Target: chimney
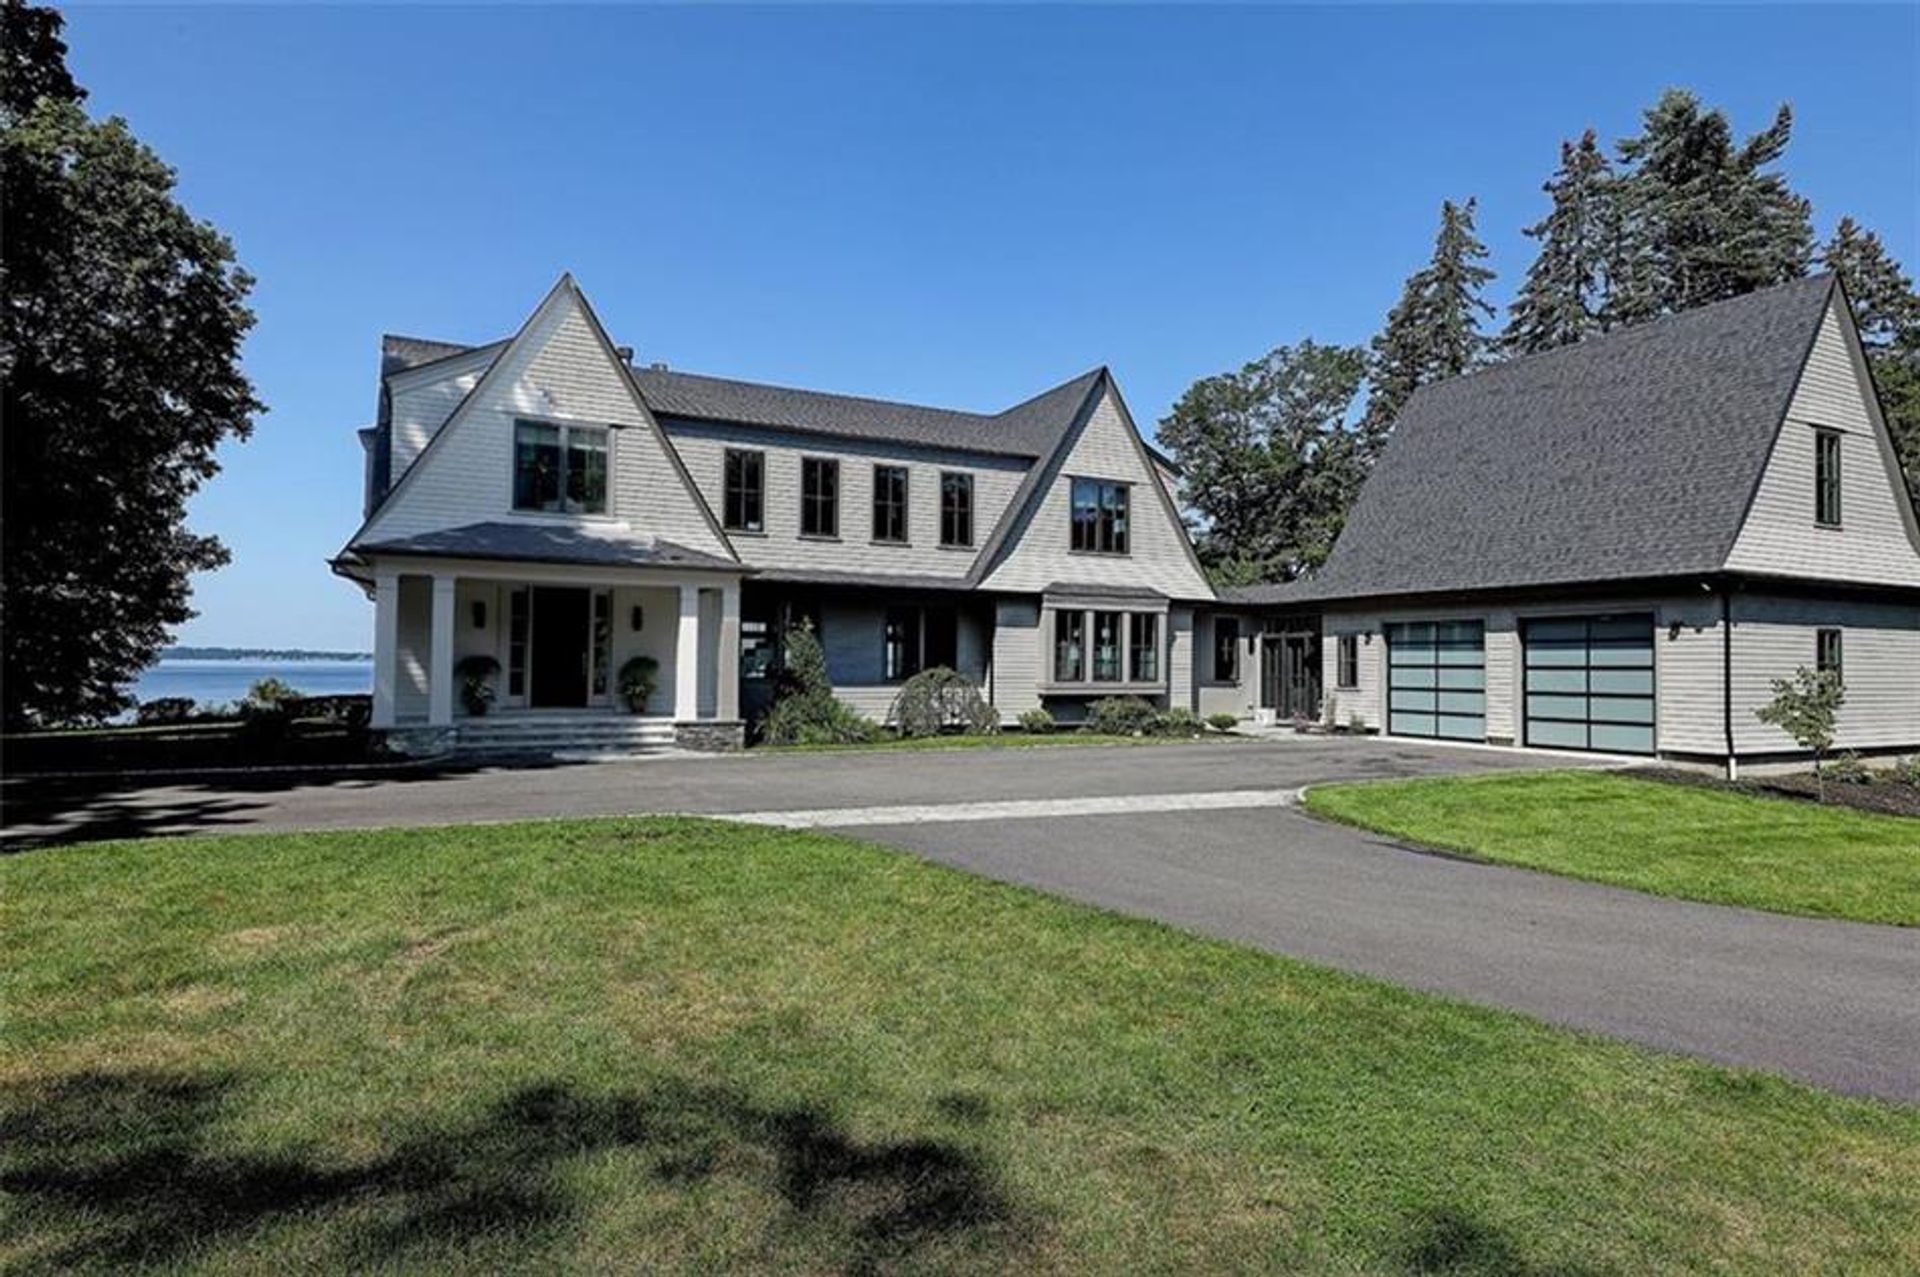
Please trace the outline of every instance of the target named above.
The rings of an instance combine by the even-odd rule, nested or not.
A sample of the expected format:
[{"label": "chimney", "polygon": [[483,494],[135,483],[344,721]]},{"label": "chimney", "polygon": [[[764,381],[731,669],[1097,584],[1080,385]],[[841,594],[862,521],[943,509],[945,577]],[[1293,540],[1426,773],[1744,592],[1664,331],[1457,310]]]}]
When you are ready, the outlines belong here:
[{"label": "chimney", "polygon": [[669,367],[668,363],[664,361],[655,361],[649,365],[650,369],[657,372],[664,372],[668,371]]},{"label": "chimney", "polygon": [[620,345],[615,347],[615,353],[621,361],[630,364],[633,362],[635,351],[632,346]]}]

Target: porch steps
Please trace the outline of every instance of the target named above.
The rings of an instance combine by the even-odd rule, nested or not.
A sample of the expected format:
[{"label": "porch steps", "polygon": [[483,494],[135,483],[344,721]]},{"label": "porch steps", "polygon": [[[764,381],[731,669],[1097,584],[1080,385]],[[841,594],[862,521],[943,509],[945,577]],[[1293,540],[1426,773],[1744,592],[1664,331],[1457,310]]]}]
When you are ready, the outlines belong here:
[{"label": "porch steps", "polygon": [[482,758],[555,758],[567,760],[615,759],[672,750],[677,745],[673,720],[607,713],[588,714],[499,714],[460,722],[454,751],[460,756]]}]

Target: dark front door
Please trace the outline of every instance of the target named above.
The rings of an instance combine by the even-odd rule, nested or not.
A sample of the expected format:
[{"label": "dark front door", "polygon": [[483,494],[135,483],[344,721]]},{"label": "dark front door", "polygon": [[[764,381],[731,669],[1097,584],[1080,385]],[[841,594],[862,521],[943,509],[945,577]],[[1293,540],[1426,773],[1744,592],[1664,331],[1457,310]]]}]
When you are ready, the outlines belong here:
[{"label": "dark front door", "polygon": [[582,707],[586,704],[591,611],[590,592],[585,588],[533,587],[532,596],[530,668],[531,678],[529,703],[536,707]]},{"label": "dark front door", "polygon": [[1304,633],[1291,633],[1281,636],[1281,713],[1288,718],[1317,719],[1320,713],[1321,691],[1321,656],[1319,635]]}]

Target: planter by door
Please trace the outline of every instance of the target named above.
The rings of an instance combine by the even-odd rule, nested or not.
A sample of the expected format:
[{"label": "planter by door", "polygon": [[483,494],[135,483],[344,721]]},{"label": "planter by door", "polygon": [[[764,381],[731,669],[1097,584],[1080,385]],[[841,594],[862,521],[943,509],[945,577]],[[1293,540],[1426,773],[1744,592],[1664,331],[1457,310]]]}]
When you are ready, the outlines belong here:
[{"label": "planter by door", "polygon": [[587,700],[591,595],[586,588],[536,587],[532,591],[530,672],[531,678],[529,703],[536,707],[584,707]]}]

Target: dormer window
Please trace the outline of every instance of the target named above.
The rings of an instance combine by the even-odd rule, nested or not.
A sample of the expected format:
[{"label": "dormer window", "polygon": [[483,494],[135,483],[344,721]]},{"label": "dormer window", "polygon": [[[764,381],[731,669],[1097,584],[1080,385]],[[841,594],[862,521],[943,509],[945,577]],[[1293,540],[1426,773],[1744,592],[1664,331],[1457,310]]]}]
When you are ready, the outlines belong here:
[{"label": "dormer window", "polygon": [[516,421],[515,430],[513,508],[519,511],[576,514],[603,514],[607,512],[608,468],[608,429],[601,427],[574,426],[528,421]]}]

